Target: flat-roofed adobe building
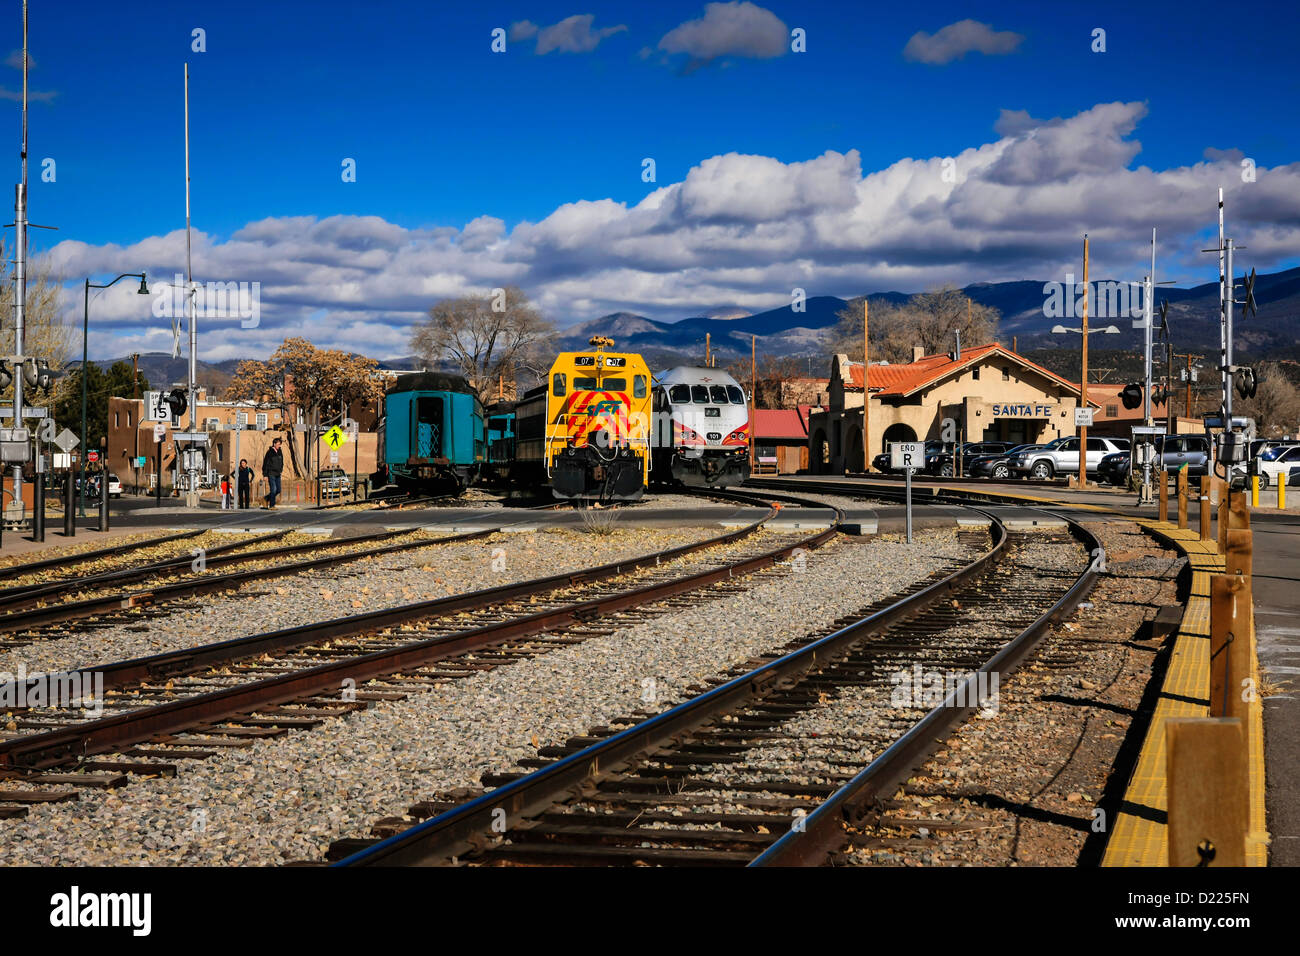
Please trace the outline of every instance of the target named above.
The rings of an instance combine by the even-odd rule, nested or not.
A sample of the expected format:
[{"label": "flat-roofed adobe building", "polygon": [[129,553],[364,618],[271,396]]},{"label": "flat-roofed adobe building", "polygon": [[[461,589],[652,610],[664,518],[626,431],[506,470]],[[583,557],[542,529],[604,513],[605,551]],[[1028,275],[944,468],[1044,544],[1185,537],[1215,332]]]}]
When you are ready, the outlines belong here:
[{"label": "flat-roofed adobe building", "polygon": [[[958,441],[1044,442],[1076,432],[1074,413],[1080,399],[1078,386],[998,344],[964,348],[956,359],[950,354],[924,355],[919,347],[913,350],[913,362],[902,364],[872,363],[869,370],[870,430],[868,455],[863,454],[863,366],[841,353],[833,356],[829,388],[829,408],[811,413],[809,424],[810,470],[815,473],[861,472],[868,457],[887,451],[889,442],[944,438],[944,419],[952,419]],[[1099,407],[1091,395],[1088,406]]]}]

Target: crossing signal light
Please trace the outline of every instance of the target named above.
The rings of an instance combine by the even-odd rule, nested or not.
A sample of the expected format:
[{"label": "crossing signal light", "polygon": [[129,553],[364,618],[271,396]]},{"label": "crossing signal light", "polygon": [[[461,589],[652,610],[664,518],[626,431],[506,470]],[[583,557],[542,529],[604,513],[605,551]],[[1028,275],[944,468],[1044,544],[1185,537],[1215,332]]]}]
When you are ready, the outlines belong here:
[{"label": "crossing signal light", "polygon": [[62,372],[50,369],[48,360],[40,359],[36,361],[36,381],[35,386],[48,394],[52,390],[55,380],[62,376]]},{"label": "crossing signal light", "polygon": [[1141,405],[1143,396],[1142,385],[1135,383],[1130,383],[1121,391],[1120,396],[1122,403],[1126,409],[1135,409]]},{"label": "crossing signal light", "polygon": [[174,418],[178,418],[186,411],[188,404],[184,390],[180,388],[176,388],[167,394],[166,401]]},{"label": "crossing signal light", "polygon": [[1167,402],[1169,394],[1169,389],[1162,387],[1157,388],[1153,388],[1152,395],[1152,401],[1153,405],[1163,405]]},{"label": "crossing signal light", "polygon": [[1256,395],[1258,386],[1257,376],[1253,368],[1243,367],[1234,376],[1235,385],[1238,393],[1242,399],[1250,399]]}]

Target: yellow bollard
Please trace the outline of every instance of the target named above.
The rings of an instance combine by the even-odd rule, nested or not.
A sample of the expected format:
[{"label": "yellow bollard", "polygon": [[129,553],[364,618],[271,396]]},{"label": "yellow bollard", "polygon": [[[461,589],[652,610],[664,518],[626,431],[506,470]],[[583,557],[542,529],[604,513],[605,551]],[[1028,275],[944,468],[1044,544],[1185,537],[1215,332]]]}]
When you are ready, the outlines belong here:
[{"label": "yellow bollard", "polygon": [[1286,482],[1280,474],[1277,489],[1277,506],[1279,510],[1285,510],[1286,506]]},{"label": "yellow bollard", "polygon": [[1259,476],[1254,474],[1251,478],[1251,508],[1259,508]]}]

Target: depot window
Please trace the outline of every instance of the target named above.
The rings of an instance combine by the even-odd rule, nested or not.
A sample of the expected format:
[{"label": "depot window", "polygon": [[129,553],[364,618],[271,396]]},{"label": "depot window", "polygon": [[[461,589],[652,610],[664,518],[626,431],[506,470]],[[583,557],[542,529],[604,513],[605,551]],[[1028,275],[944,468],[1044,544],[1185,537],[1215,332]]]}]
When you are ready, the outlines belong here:
[{"label": "depot window", "polygon": [[1108,418],[1114,418],[1118,417],[1118,406],[1114,404],[1107,404],[1105,415]]},{"label": "depot window", "polygon": [[1009,367],[1002,367],[1002,381],[1010,381],[1011,377],[1010,371]]},{"label": "depot window", "polygon": [[558,397],[566,395],[566,377],[564,373],[556,373],[553,377],[553,394]]},{"label": "depot window", "polygon": [[696,404],[708,404],[709,399],[708,388],[703,385],[691,385],[692,402]]},{"label": "depot window", "polygon": [[691,394],[690,387],[684,384],[678,384],[672,386],[669,393],[671,402],[675,404],[689,403],[691,399]]}]

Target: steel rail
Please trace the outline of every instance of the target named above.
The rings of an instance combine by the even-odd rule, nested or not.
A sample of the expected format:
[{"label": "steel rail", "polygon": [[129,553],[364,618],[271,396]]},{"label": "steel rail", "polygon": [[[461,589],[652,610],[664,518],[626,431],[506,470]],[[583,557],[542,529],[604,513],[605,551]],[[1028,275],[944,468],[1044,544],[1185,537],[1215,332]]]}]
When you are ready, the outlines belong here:
[{"label": "steel rail", "polygon": [[[159,602],[215,592],[249,580],[266,580],[289,575],[319,567],[450,543],[457,543],[489,536],[502,530],[498,527],[434,539],[424,539],[340,554],[334,554],[288,564],[242,570],[200,579],[192,579],[126,593],[109,594],[77,601],[22,610],[0,616],[0,632],[11,632],[17,628],[84,618],[112,610],[155,605]],[[310,543],[309,547],[316,548],[326,546],[319,543]],[[238,557],[254,560],[254,555]],[[410,532],[399,531],[390,533],[396,535]]]},{"label": "steel rail", "polygon": [[[38,561],[0,568],[0,581],[55,567],[73,566],[107,556],[121,553],[122,545],[50,558]],[[200,528],[132,543],[132,549],[144,549],[175,541],[198,536],[212,529]]]},{"label": "steel rail", "polygon": [[[251,545],[283,537],[291,531],[279,531],[242,542],[228,544],[205,550],[203,558],[205,568],[283,557],[328,548],[334,548],[356,544],[380,542],[413,533],[417,528],[392,530],[337,538],[332,537],[305,543],[242,553],[230,553]],[[79,579],[44,585],[8,596],[0,590],[0,610],[10,609],[17,610],[47,595],[65,590],[71,583],[80,589],[105,584],[120,584],[191,566],[194,559],[191,555],[137,568],[130,568]],[[441,543],[445,538],[425,541],[432,544]],[[0,629],[4,626],[6,616],[0,615]]]},{"label": "steel rail", "polygon": [[453,809],[447,811],[339,861],[336,866],[387,865],[442,865],[470,850],[490,845],[493,834],[540,813],[562,800],[582,792],[604,776],[645,757],[716,718],[784,686],[792,686],[809,671],[849,649],[866,636],[927,610],[956,588],[987,570],[996,556],[1001,556],[1007,539],[1005,526],[990,514],[993,544],[990,550],[945,577],[849,625],[683,703]]},{"label": "steel rail", "polygon": [[803,819],[801,830],[788,832],[748,864],[752,866],[822,866],[844,843],[844,824],[860,821],[863,809],[886,798],[950,736],[979,707],[972,690],[977,684],[977,673],[998,674],[1000,679],[1015,671],[1036,646],[1049,627],[1073,611],[1094,587],[1105,556],[1098,538],[1073,519],[1066,519],[1072,531],[1094,557],[1101,551],[1100,560],[1094,560],[1057,602],[1002,648],[963,683],[875,759]]},{"label": "steel rail", "polygon": [[[0,742],[0,768],[44,769],[89,755],[104,753],[205,722],[218,721],[261,707],[285,703],[309,694],[336,689],[345,677],[361,681],[442,660],[518,638],[588,621],[599,616],[689,591],[766,567],[802,547],[817,547],[837,533],[834,526],[802,540],[718,568],[502,622],[340,660],[336,662],[62,728]],[[428,616],[428,605],[446,603],[442,600],[404,606],[243,639],[240,656],[258,640],[303,643],[351,635]],[[664,552],[573,573],[553,576],[542,581],[577,583],[653,565],[682,554],[728,543],[751,535],[776,512],[740,529]],[[540,583],[534,581],[499,588],[529,593]],[[149,662],[149,658],[123,664],[138,669]],[[224,645],[208,645],[197,653],[211,653]],[[483,591],[462,597],[471,600]]]},{"label": "steel rail", "polygon": [[[82,588],[97,584],[120,583],[192,564],[193,555],[162,559],[142,565],[100,572],[95,574],[30,585],[0,589],[0,609],[15,609],[46,595],[65,591],[71,586]],[[204,549],[205,558],[211,563],[213,557],[281,538],[289,534],[290,530],[282,530]],[[224,559],[228,561],[240,560],[248,556],[236,554]],[[292,549],[285,548],[265,551],[261,553],[283,553]],[[297,548],[320,546],[317,542]]]}]

